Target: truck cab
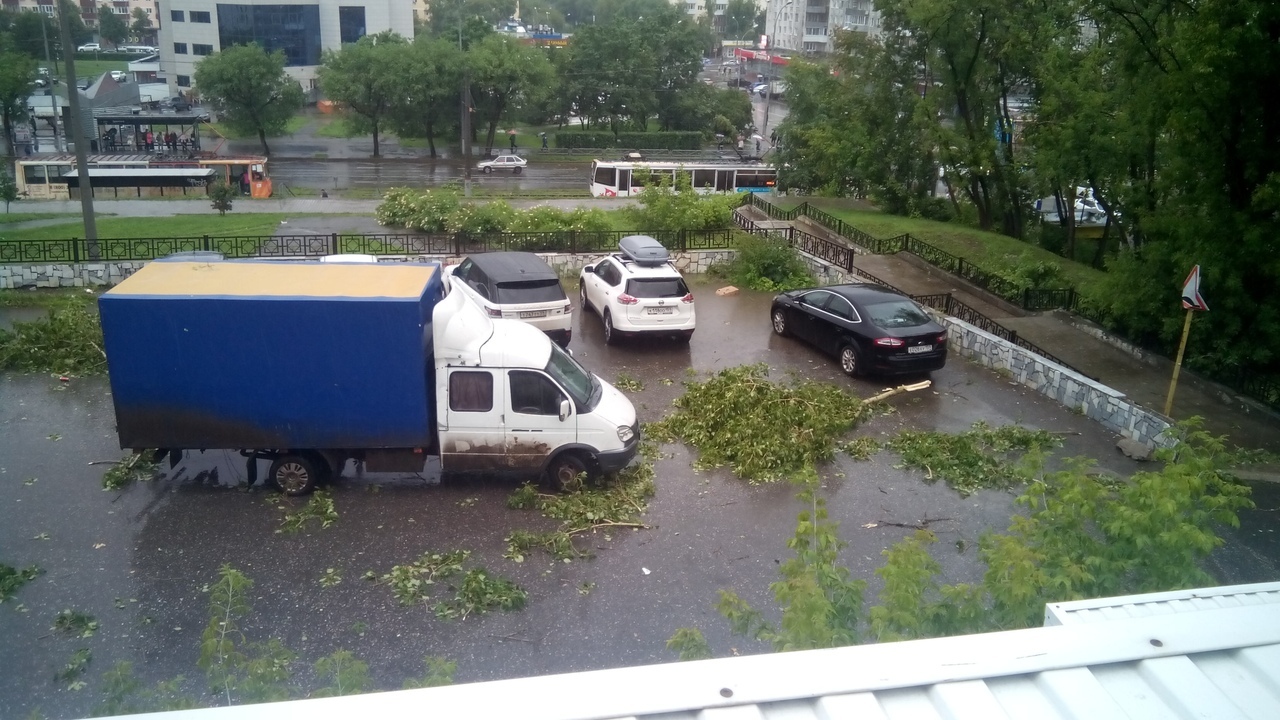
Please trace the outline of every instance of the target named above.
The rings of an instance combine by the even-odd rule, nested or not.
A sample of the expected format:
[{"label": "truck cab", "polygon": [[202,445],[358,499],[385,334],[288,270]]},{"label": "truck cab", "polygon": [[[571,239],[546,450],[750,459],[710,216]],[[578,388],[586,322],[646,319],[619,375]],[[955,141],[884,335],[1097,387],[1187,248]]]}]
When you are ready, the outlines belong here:
[{"label": "truck cab", "polygon": [[614,472],[626,466],[636,454],[640,432],[633,405],[620,391],[591,373],[537,329],[516,320],[492,319],[457,292],[452,292],[435,307],[433,318],[437,428],[442,469],[448,473],[493,473],[519,475],[543,475],[554,488],[566,491],[579,485],[580,476]]}]

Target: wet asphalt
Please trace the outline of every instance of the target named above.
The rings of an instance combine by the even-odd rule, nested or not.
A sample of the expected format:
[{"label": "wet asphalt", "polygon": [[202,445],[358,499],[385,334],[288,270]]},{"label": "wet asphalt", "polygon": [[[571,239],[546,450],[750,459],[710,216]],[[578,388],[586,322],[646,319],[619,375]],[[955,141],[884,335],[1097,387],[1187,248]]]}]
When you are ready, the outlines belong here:
[{"label": "wet asphalt", "polygon": [[[277,637],[298,654],[295,677],[300,692],[314,686],[310,665],[341,647],[368,661],[375,688],[398,689],[405,678],[421,674],[424,655],[441,655],[458,662],[457,681],[464,682],[674,661],[664,642],[680,627],[698,626],[719,655],[766,651],[760,643],[732,636],[713,608],[719,589],[732,589],[776,619],[767,584],[775,580],[800,508],[787,484],[750,486],[723,470],[694,471],[692,450],[664,445],[645,529],[596,533],[585,541],[596,557],[564,564],[538,554],[519,564],[503,558],[504,538],[512,529],[551,530],[555,522],[505,505],[515,484],[489,481],[439,484],[436,472],[419,477],[349,473],[332,488],[339,519],[333,528],[278,535],[281,512],[261,485],[244,491],[242,459],[224,451],[191,456],[161,479],[116,493],[100,490],[101,462],[119,457],[107,380],[0,375],[0,563],[41,566],[47,572],[0,607],[0,718],[23,717],[37,709],[48,717],[84,716],[99,701],[103,674],[116,660],[129,660],[148,682],[185,674],[194,693],[204,688],[197,661],[208,604],[207,586],[228,562],[255,580],[243,629],[250,640]],[[716,297],[714,285],[694,280],[699,327],[689,346],[645,340],[605,346],[598,317],[576,314],[572,349],[582,363],[610,382],[625,372],[646,386],[631,395],[643,420],[663,418],[691,367],[700,375],[745,363],[766,362],[773,372],[832,382],[863,398],[883,389],[884,383],[843,377],[833,359],[769,331],[767,293]],[[821,469],[829,509],[848,545],[842,556],[855,576],[874,581],[883,550],[924,524],[939,535],[935,555],[951,582],[979,579],[976,544],[981,532],[1006,528],[1014,508],[1012,492],[984,491],[967,498],[896,466],[893,454],[881,453],[865,463],[842,456]],[[903,427],[960,432],[979,419],[996,426],[1011,423],[1063,433],[1061,456],[1088,455],[1104,469],[1127,475],[1139,466],[1114,451],[1115,437],[1095,424],[988,371],[953,357],[946,368],[933,374],[934,388],[892,402],[897,412],[876,417],[853,432],[885,439]],[[526,610],[441,621],[425,607],[400,607],[388,587],[360,579],[367,570],[379,575],[428,551],[472,550],[471,562],[514,580],[530,592]],[[1251,514],[1213,564],[1224,583],[1277,578],[1277,551],[1268,513]],[[92,614],[102,626],[91,639],[67,639],[51,632],[54,615],[65,607]],[[51,678],[80,646],[93,651],[84,689],[73,692]],[[319,581],[329,567],[341,573],[342,583],[326,589]],[[1280,502],[1272,487],[1259,504]],[[269,338],[258,338],[262,352],[273,352]]]}]

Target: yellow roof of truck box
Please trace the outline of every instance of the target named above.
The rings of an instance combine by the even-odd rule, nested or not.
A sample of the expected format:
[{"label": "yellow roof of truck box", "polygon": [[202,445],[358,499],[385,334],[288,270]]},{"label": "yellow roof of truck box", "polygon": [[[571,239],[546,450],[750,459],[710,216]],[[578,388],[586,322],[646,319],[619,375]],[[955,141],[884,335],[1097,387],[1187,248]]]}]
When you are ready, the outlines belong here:
[{"label": "yellow roof of truck box", "polygon": [[106,293],[115,296],[222,297],[275,297],[420,298],[437,270],[435,264],[392,264],[296,262],[249,262],[227,261],[205,262],[158,261],[149,263]]}]

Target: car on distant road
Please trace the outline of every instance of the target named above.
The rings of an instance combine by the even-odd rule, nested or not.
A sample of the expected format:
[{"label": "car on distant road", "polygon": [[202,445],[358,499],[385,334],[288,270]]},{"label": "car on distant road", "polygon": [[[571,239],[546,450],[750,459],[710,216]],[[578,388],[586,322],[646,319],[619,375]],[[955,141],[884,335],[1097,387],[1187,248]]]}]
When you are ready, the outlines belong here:
[{"label": "car on distant road", "polygon": [[77,47],[77,52],[100,52],[102,49],[100,43],[87,43]]},{"label": "car on distant road", "polygon": [[177,112],[184,112],[188,111],[193,107],[187,98],[178,96],[174,96],[165,101],[167,105]]},{"label": "car on distant road", "polygon": [[516,174],[521,173],[523,168],[528,165],[525,158],[515,155],[508,154],[506,155],[500,155],[495,158],[478,162],[477,167],[486,173],[491,173],[496,169],[511,169]]},{"label": "car on distant road", "polygon": [[856,283],[790,291],[777,295],[771,304],[770,317],[774,332],[781,336],[794,336],[839,359],[841,368],[847,375],[925,373],[944,368],[947,355],[947,332],[919,305],[907,297],[877,285]]},{"label": "car on distant road", "polygon": [[125,80],[127,76],[126,72],[118,70],[112,70],[109,74],[114,81],[121,82]]},{"label": "car on distant road", "polygon": [[680,272],[670,261],[668,251],[655,239],[648,236],[636,235],[624,237],[619,243],[620,251],[583,268],[580,274],[580,299],[583,312],[593,309],[600,315],[603,324],[605,343],[612,344],[622,335],[670,336],[687,343],[694,333],[696,322],[694,299]]},{"label": "car on distant road", "polygon": [[489,252],[468,256],[460,264],[445,268],[445,283],[450,292],[459,291],[481,307],[489,317],[521,320],[541,330],[562,347],[568,346],[572,335],[572,306],[560,282],[558,274],[539,256],[526,252]]}]

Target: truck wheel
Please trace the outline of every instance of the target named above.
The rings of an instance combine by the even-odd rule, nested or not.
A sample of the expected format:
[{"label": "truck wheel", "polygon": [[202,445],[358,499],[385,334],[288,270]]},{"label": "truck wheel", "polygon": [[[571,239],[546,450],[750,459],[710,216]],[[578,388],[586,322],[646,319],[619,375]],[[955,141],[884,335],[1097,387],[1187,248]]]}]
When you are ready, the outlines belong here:
[{"label": "truck wheel", "polygon": [[586,463],[580,455],[574,452],[564,452],[555,458],[547,469],[545,478],[548,488],[556,492],[573,492],[583,488],[589,471]]},{"label": "truck wheel", "polygon": [[277,490],[289,496],[301,496],[309,494],[314,491],[320,479],[321,471],[319,464],[312,458],[301,455],[282,455],[273,461],[269,470],[268,479]]}]

